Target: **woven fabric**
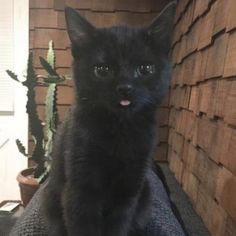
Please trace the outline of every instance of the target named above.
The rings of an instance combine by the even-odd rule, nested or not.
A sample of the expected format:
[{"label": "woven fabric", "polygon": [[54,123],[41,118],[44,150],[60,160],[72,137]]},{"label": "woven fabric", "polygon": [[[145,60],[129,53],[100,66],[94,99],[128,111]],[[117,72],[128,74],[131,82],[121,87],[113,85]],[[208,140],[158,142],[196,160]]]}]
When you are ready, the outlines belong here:
[{"label": "woven fabric", "polygon": [[46,230],[45,223],[41,214],[40,213],[40,201],[42,193],[43,190],[45,186],[42,186],[35,194],[33,198],[31,200],[29,204],[28,204],[20,218],[17,221],[15,225],[11,231],[10,236],[12,235],[17,236],[46,236],[48,235]]},{"label": "woven fabric", "polygon": [[[151,219],[148,223],[146,229],[146,236],[184,236],[184,233],[179,223],[173,213],[170,206],[170,201],[168,196],[163,186],[161,181],[154,172],[150,171],[148,174],[148,177],[152,191],[152,210]],[[48,236],[44,220],[40,212],[40,201],[43,189],[46,186],[42,186],[38,191],[30,202],[12,230],[10,236]]]}]

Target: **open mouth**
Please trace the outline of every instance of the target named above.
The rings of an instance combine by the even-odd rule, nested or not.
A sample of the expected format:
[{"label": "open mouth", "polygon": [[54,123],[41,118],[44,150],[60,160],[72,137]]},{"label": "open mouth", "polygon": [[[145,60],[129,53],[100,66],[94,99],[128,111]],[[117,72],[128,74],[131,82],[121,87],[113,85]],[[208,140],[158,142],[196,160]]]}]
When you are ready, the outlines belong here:
[{"label": "open mouth", "polygon": [[129,100],[121,100],[119,104],[124,107],[128,107],[131,103],[131,101]]}]

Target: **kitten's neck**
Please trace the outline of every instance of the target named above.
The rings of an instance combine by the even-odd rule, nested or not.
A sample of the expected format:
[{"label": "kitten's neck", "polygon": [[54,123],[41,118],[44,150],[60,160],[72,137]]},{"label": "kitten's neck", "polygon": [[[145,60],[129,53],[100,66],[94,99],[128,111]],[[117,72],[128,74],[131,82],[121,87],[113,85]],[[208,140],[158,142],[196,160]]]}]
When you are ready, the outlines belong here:
[{"label": "kitten's neck", "polygon": [[156,113],[155,109],[151,108],[145,108],[137,112],[123,112],[117,113],[110,111],[107,109],[103,107],[94,106],[90,107],[81,104],[76,106],[77,110],[76,111],[76,115],[80,121],[89,125],[90,123],[96,124],[96,123],[101,125],[105,122],[106,123],[113,123],[126,125],[130,125],[151,126],[155,124],[156,118],[155,120]]}]

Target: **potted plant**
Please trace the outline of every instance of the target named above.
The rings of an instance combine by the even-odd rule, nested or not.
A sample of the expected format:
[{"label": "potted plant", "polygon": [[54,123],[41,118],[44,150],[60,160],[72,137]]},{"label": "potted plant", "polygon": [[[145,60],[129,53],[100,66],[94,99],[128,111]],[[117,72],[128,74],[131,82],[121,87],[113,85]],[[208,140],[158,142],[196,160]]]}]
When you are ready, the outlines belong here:
[{"label": "potted plant", "polygon": [[[30,132],[34,141],[34,147],[31,154],[27,153],[25,148],[19,139],[16,140],[17,147],[20,152],[35,164],[33,167],[23,170],[18,174],[17,179],[19,184],[22,202],[25,207],[42,182],[47,178],[50,168],[51,154],[54,136],[58,122],[58,116],[56,103],[57,89],[57,84],[61,83],[67,78],[58,74],[55,67],[55,55],[52,41],[50,41],[46,60],[40,56],[40,63],[47,72],[46,76],[37,75],[34,69],[32,52],[29,53],[26,78],[22,83],[18,78],[16,74],[9,70],[6,71],[10,77],[27,88],[27,98],[26,111],[28,114]],[[45,100],[45,120],[43,123],[40,119],[37,112],[37,107],[35,97],[35,90],[36,86],[42,84],[47,85],[47,94]]]}]

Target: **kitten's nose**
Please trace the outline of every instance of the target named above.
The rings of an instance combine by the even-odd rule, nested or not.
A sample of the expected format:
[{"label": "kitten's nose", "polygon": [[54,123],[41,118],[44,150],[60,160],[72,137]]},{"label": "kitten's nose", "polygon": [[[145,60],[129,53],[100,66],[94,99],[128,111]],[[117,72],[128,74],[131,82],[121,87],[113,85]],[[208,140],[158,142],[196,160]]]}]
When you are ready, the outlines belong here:
[{"label": "kitten's nose", "polygon": [[126,96],[130,94],[131,94],[131,93],[133,90],[133,86],[129,84],[121,84],[119,85],[118,85],[116,89],[117,89],[117,92],[121,95]]}]

